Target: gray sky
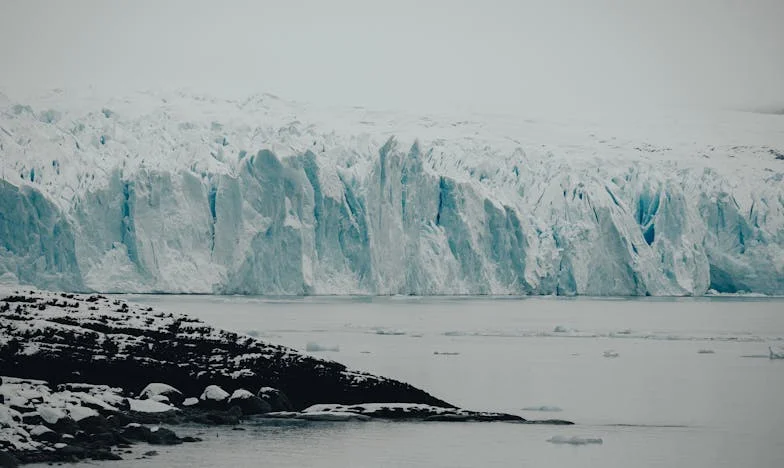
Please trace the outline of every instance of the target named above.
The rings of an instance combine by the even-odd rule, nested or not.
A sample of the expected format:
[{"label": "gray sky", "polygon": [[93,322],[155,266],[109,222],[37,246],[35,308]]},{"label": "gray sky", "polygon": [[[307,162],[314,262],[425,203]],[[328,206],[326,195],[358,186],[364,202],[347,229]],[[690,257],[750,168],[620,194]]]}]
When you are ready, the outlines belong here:
[{"label": "gray sky", "polygon": [[229,98],[265,91],[290,99],[321,104],[363,105],[375,108],[404,108],[422,111],[534,112],[538,109],[621,108],[628,106],[693,106],[726,107],[784,106],[784,0],[713,0],[433,1],[309,0],[237,2],[123,1],[0,1],[0,89],[13,96],[55,87],[82,89],[89,85],[110,92],[186,88]]}]

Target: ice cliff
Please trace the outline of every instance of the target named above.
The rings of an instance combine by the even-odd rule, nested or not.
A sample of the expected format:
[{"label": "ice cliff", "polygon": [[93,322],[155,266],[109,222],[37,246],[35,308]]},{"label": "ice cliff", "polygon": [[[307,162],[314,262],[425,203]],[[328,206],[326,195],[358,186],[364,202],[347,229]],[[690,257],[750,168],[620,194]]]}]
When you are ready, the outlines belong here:
[{"label": "ice cliff", "polygon": [[263,94],[244,100],[224,100],[184,93],[141,93],[123,98],[101,99],[58,91],[21,103],[0,94],[0,277],[47,288],[112,292],[184,292],[264,294],[495,294],[697,295],[710,291],[784,294],[784,116],[735,112],[634,116],[624,122],[566,117],[536,120],[499,116],[470,119],[351,109],[317,109]]}]

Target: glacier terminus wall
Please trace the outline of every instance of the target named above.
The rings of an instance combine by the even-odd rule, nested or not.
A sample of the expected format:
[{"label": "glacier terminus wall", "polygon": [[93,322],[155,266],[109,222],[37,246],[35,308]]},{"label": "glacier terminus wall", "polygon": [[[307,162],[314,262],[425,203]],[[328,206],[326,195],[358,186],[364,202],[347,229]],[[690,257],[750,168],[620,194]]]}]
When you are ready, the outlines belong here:
[{"label": "glacier terminus wall", "polygon": [[707,292],[784,294],[784,116],[733,112],[647,117],[599,124],[594,120],[422,116],[362,109],[317,109],[262,94],[243,100],[222,100],[184,93],[140,94],[115,99],[78,98],[59,91],[23,104],[0,94],[0,279],[47,288],[84,291],[299,295],[320,294],[532,294],[585,295],[701,295]]}]

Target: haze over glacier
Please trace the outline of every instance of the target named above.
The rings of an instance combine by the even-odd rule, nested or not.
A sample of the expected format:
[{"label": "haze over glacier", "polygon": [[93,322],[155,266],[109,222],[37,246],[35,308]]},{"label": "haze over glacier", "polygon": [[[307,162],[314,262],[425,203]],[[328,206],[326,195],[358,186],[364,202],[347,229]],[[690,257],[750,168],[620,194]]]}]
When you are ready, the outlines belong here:
[{"label": "haze over glacier", "polygon": [[45,288],[115,292],[175,292],[243,294],[474,294],[699,295],[709,291],[784,294],[784,116],[733,112],[632,115],[622,121],[564,115],[542,119],[501,116],[428,116],[353,108],[316,108],[262,94],[236,101],[180,92],[135,94],[106,100],[57,91],[25,103],[0,94],[0,275]]}]

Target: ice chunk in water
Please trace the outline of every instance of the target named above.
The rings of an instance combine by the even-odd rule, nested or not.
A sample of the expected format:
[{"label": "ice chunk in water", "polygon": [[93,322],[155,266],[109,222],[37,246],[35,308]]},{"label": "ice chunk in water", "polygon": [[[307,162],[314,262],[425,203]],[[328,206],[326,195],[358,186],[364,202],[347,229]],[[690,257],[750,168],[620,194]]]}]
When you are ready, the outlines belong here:
[{"label": "ice chunk in water", "polygon": [[559,412],[563,410],[560,407],[543,405],[544,406],[531,406],[522,408],[523,411],[530,411],[551,412]]},{"label": "ice chunk in water", "polygon": [[603,438],[595,438],[574,436],[570,437],[565,436],[561,435],[556,435],[547,440],[547,442],[558,444],[580,445],[597,444],[603,444]]}]

